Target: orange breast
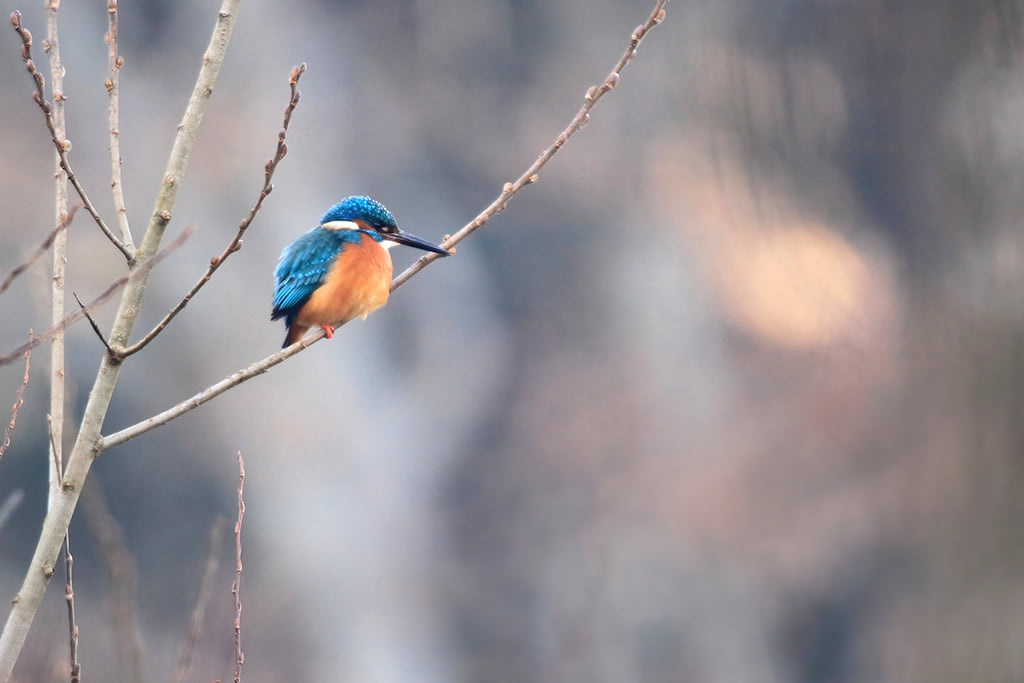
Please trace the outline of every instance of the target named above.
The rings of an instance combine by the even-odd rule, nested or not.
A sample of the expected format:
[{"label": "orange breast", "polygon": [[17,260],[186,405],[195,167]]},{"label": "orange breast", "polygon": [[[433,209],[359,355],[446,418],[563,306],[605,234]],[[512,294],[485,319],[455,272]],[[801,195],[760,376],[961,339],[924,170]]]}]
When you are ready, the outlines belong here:
[{"label": "orange breast", "polygon": [[360,243],[347,245],[339,255],[322,284],[299,311],[295,320],[301,325],[309,327],[324,324],[338,326],[357,317],[365,318],[368,314],[386,303],[392,276],[392,263],[389,253],[368,235],[361,235]]}]

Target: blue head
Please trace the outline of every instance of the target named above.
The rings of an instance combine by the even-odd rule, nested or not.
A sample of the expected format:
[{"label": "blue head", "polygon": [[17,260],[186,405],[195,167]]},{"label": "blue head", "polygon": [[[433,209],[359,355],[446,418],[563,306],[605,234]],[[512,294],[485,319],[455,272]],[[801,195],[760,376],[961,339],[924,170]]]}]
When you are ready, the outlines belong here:
[{"label": "blue head", "polygon": [[356,229],[367,232],[377,241],[387,247],[392,242],[447,256],[449,251],[399,229],[396,219],[382,204],[367,196],[350,196],[337,203],[321,217],[320,223],[323,228],[334,230]]},{"label": "blue head", "polygon": [[337,203],[321,216],[320,223],[325,224],[333,222],[360,222],[365,223],[365,227],[382,233],[388,229],[397,230],[397,222],[394,217],[382,204],[367,196],[350,196]]}]

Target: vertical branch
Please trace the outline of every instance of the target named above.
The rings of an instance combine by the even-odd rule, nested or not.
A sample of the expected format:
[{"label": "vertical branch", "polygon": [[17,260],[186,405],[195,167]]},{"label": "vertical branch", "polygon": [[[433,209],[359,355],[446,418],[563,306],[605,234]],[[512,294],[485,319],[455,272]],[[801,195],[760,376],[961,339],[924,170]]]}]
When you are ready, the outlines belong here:
[{"label": "vertical branch", "polygon": [[79,632],[76,620],[73,585],[73,557],[70,550],[69,536],[65,534],[64,547],[66,580],[65,591],[65,599],[67,604],[70,652],[70,677],[71,683],[79,683],[81,676],[81,669],[78,654]]},{"label": "vertical branch", "polygon": [[244,467],[244,460],[239,450],[237,457],[239,465],[238,504],[238,512],[235,527],[236,555],[236,576],[232,586],[232,594],[234,598],[235,610],[234,635],[235,666],[234,671],[234,683],[239,683],[241,670],[244,660],[244,654],[241,647],[241,617],[242,605],[240,597],[240,584],[242,571],[241,548],[241,528],[245,510],[245,506],[243,498],[243,492],[245,472]]},{"label": "vertical branch", "polygon": [[111,182],[112,196],[122,241],[130,250],[134,251],[134,244],[128,221],[122,182],[122,163],[119,144],[119,73],[124,61],[118,53],[118,15],[117,0],[108,0],[108,31],[106,37],[108,49],[108,77],[105,84],[108,94],[108,123],[110,139],[109,148],[111,163]]},{"label": "vertical branch", "polygon": [[[65,400],[65,335],[61,330],[53,339],[51,346],[50,362],[50,402],[49,411],[52,432],[51,451],[48,461],[49,465],[47,510],[52,509],[60,489],[61,472],[59,467],[63,462],[62,450]],[[62,91],[64,71],[61,61],[57,19],[60,0],[48,0],[46,7],[47,25],[47,39],[44,44],[44,50],[49,56],[52,98],[52,115],[56,139],[66,140],[65,98]],[[54,239],[53,248],[53,269],[51,293],[51,322],[54,326],[63,319],[65,312],[65,274],[67,259],[67,233],[59,230]],[[68,219],[68,198],[67,175],[62,166],[60,155],[55,153],[55,219],[58,226],[66,223]]]},{"label": "vertical branch", "polygon": [[[66,532],[93,461],[100,451],[103,425],[122,366],[121,360],[105,354],[91,389],[74,446],[69,457],[57,502],[45,518],[33,556],[0,638],[0,683],[8,683],[51,576]],[[156,255],[170,219],[179,185],[183,179],[200,124],[217,80],[235,23],[241,0],[223,0],[192,94],[176,135],[156,204],[140,246],[130,264],[136,270]],[[110,337],[111,345],[125,346],[141,309],[149,272],[128,283],[123,294]],[[18,16],[14,15],[11,23],[19,28]]]},{"label": "vertical branch", "polygon": [[[25,351],[25,367],[23,381],[17,393],[16,399],[12,408],[11,418],[8,427],[5,429],[2,440],[0,440],[0,459],[10,444],[10,435],[15,426],[18,412],[23,402],[24,393],[29,379],[30,362],[31,348]],[[31,328],[29,334],[30,343],[33,335]]]}]

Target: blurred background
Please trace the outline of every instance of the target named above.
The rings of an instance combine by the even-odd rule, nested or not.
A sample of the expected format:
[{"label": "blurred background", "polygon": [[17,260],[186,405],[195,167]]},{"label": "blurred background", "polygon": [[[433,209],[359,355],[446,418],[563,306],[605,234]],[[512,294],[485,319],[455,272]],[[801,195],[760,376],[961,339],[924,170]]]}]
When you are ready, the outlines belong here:
[{"label": "blurred background", "polygon": [[[72,527],[83,668],[88,681],[169,680],[187,634],[214,523],[235,516],[238,450],[247,459],[243,639],[246,681],[686,682],[1024,681],[1024,58],[1021,1],[675,0],[590,122],[499,217],[398,291],[385,309],[181,419],[102,455]],[[579,106],[586,88],[604,78],[652,2],[405,0],[245,2],[167,235],[194,223],[198,233],[154,272],[135,338],[155,324],[222,249],[255,199],[280,126],[291,65],[310,64],[274,191],[234,257],[163,335],[125,367],[106,425],[107,434],[162,410],[279,348],[285,331],[268,317],[277,254],[341,197],[364,192],[384,202],[407,230],[435,241],[470,221],[558,135]],[[121,140],[129,218],[140,239],[217,10],[217,2],[153,0],[121,4]],[[19,264],[52,226],[52,149],[10,31],[6,32],[0,62],[0,272]],[[105,3],[66,3],[60,11],[72,164],[110,221],[107,162]],[[0,502],[20,490],[25,497],[0,531],[0,597],[16,594],[45,511],[47,348],[37,350],[13,445],[0,463]],[[234,545],[229,523],[213,553],[220,563],[189,680],[231,678]],[[64,592],[54,579],[18,667],[21,681],[67,680]],[[88,300],[123,272],[123,262],[82,211],[70,231],[68,289]],[[49,325],[48,256],[1,298],[3,353]],[[68,334],[69,433],[73,434],[103,349],[83,323]],[[24,369],[19,362],[0,369],[0,406],[13,399]],[[42,1],[22,8],[42,66]],[[394,249],[397,273],[419,254]],[[116,303],[97,313],[108,330]]]}]

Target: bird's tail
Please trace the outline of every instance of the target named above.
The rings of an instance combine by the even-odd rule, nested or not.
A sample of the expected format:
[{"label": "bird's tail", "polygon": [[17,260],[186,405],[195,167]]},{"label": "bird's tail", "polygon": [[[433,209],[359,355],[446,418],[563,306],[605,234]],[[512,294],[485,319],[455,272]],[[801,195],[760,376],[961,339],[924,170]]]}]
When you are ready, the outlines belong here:
[{"label": "bird's tail", "polygon": [[293,322],[288,329],[287,335],[282,348],[285,348],[291,345],[303,337],[306,332],[308,331],[309,327]]}]

